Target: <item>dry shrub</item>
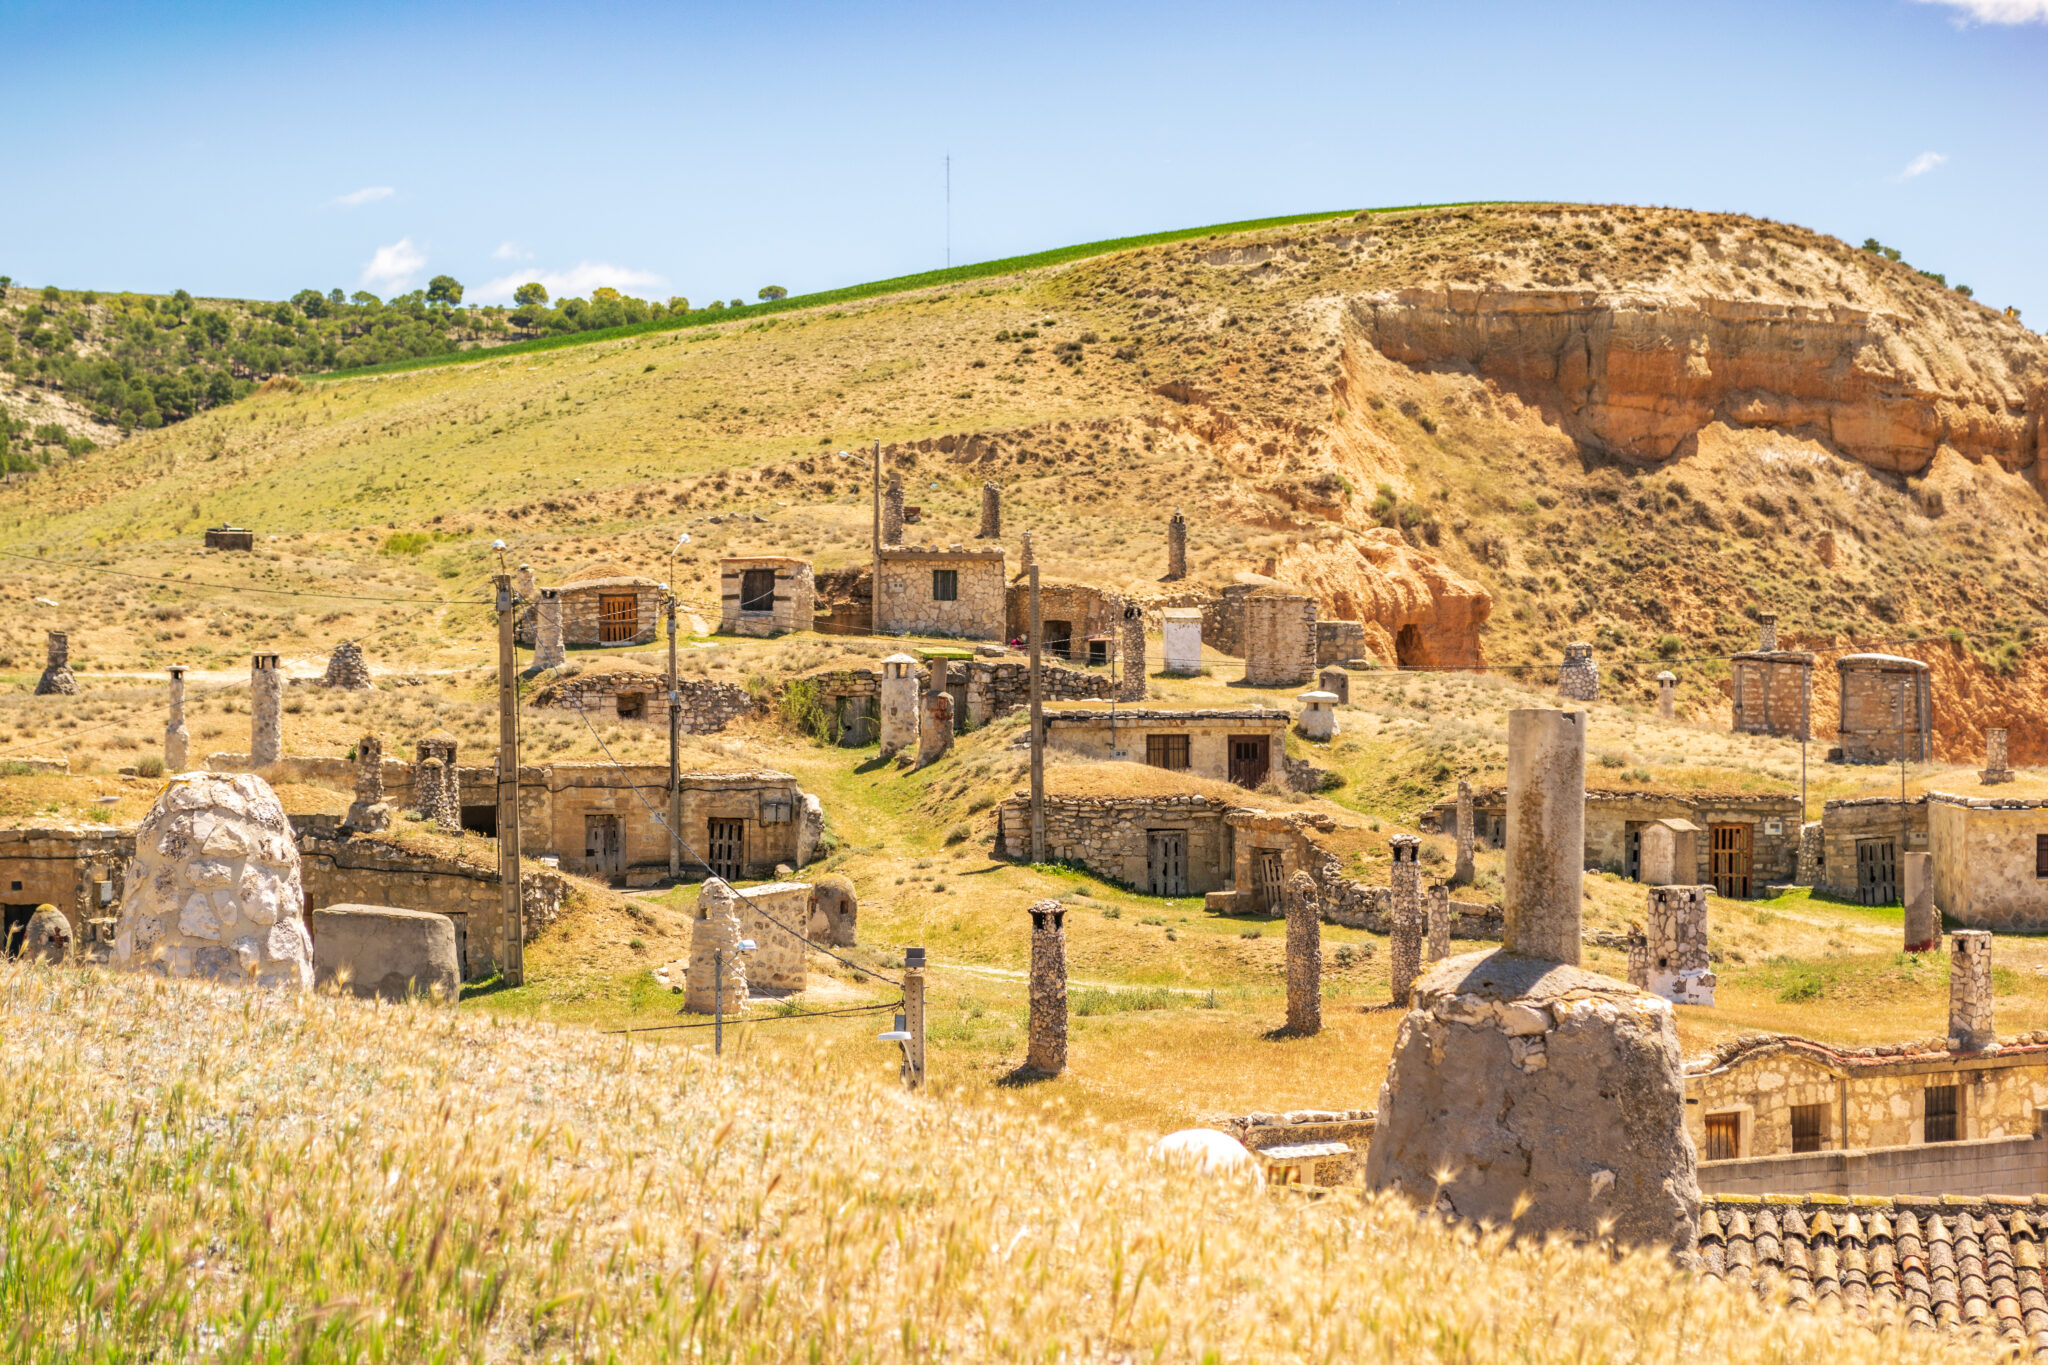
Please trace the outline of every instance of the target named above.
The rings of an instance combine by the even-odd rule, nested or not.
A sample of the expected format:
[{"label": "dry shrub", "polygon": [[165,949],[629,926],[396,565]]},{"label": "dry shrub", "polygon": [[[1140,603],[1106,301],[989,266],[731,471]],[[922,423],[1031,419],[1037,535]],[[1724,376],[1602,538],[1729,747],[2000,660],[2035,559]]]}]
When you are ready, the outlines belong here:
[{"label": "dry shrub", "polygon": [[872,1043],[757,1060],[731,1035],[722,1067],[686,1033],[639,1041],[420,1006],[397,1007],[0,963],[0,1191],[9,1212],[0,1265],[17,1359],[231,1359],[978,1360],[1793,1361],[1965,1359],[1975,1348],[1886,1326],[1883,1340],[1835,1315],[1772,1312],[1738,1290],[1673,1273],[1661,1256],[1503,1243],[1343,1193],[1316,1203],[1150,1164],[1138,1135],[1060,1130],[1008,1103],[980,1107],[902,1093]]}]

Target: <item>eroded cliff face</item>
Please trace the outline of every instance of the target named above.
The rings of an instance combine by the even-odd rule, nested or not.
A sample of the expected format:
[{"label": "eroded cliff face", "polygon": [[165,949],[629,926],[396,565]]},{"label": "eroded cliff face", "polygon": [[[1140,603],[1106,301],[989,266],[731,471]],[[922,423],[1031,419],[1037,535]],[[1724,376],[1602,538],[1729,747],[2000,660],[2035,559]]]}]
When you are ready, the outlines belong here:
[{"label": "eroded cliff face", "polygon": [[1490,593],[1456,573],[1435,556],[1407,544],[1399,532],[1387,527],[1296,543],[1278,556],[1270,576],[1317,597],[1322,617],[1364,622],[1368,649],[1384,663],[1416,667],[1475,667],[1484,663],[1479,634],[1493,608]]},{"label": "eroded cliff face", "polygon": [[2048,346],[2016,325],[1967,304],[1921,319],[1839,303],[1816,307],[1687,293],[1623,293],[1452,285],[1379,292],[1350,299],[1350,319],[1362,339],[1389,358],[1416,367],[1467,367],[1549,412],[1578,440],[1647,464],[1684,454],[1700,429],[1715,421],[1813,435],[1844,454],[1881,471],[1916,475],[1945,444],[1973,460],[1993,460],[2009,471],[2040,468],[2043,406],[2048,406]]}]

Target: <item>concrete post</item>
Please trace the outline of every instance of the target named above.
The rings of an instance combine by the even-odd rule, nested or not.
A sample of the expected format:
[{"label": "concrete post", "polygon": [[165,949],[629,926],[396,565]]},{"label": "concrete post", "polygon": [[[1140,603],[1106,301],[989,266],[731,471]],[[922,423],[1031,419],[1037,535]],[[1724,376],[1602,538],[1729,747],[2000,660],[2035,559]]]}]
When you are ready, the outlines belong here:
[{"label": "concrete post", "polygon": [[1187,573],[1187,522],[1181,511],[1176,508],[1168,521],[1167,536],[1168,569],[1165,577],[1169,580],[1179,580],[1185,578]]},{"label": "concrete post", "polygon": [[1389,841],[1392,860],[1390,873],[1391,897],[1389,954],[1391,998],[1394,1004],[1404,1006],[1408,1003],[1414,982],[1420,971],[1425,924],[1420,899],[1419,837],[1411,835],[1393,835]]},{"label": "concrete post", "polygon": [[981,494],[981,518],[976,538],[993,539],[1001,537],[1000,489],[993,481],[983,483]]},{"label": "concrete post", "polygon": [[1065,1071],[1067,1060],[1067,980],[1063,928],[1064,908],[1061,902],[1047,898],[1028,907],[1032,922],[1029,992],[1028,1046],[1025,1070],[1047,1078]]},{"label": "concrete post", "polygon": [[1504,951],[1578,966],[1580,961],[1584,855],[1585,767],[1585,713],[1544,709],[1516,709],[1509,717]]},{"label": "concrete post", "polygon": [[1476,835],[1474,827],[1474,811],[1470,782],[1461,778],[1458,789],[1456,810],[1457,830],[1456,860],[1452,881],[1453,886],[1470,886],[1475,878],[1474,856]]},{"label": "concrete post", "polygon": [[1917,953],[1930,951],[1938,946],[1941,933],[1941,919],[1933,899],[1932,854],[1924,852],[1909,852],[1902,855],[1902,888],[1904,904],[1904,951]]},{"label": "concrete post", "polygon": [[1425,896],[1426,943],[1425,962],[1433,964],[1449,956],[1452,915],[1448,884],[1435,880],[1428,886]]},{"label": "concrete post", "polygon": [[918,680],[916,675],[917,659],[900,652],[883,660],[880,687],[881,722],[880,727],[880,755],[886,759],[911,744],[918,742],[920,729]]},{"label": "concrete post", "polygon": [[252,768],[259,770],[277,763],[282,756],[281,705],[284,681],[277,654],[258,653],[252,656],[251,691],[251,740],[250,759]]},{"label": "concrete post", "polygon": [[1304,871],[1296,871],[1285,885],[1287,1029],[1292,1034],[1304,1036],[1319,1033],[1321,1025],[1320,1004],[1321,947],[1320,940],[1320,900],[1314,880]]},{"label": "concrete post", "polygon": [[1676,675],[1665,669],[1656,675],[1658,686],[1658,708],[1660,716],[1667,720],[1674,719],[1675,709],[1675,693]]},{"label": "concrete post", "polygon": [[[904,496],[900,476],[892,472],[884,495],[882,513],[882,540],[884,545],[900,545],[902,541]],[[879,582],[876,586],[878,604],[879,602]]]},{"label": "concrete post", "polygon": [[185,666],[170,666],[169,707],[164,739],[164,759],[167,772],[176,773],[185,771],[189,761],[189,735],[185,722]]},{"label": "concrete post", "polygon": [[1992,933],[1984,930],[1960,930],[1952,936],[1949,1035],[1952,1046],[1969,1051],[1983,1050],[1996,1042],[1993,1017],[1993,991],[1991,971]]},{"label": "concrete post", "polygon": [[1139,604],[1127,601],[1123,605],[1121,615],[1121,678],[1117,699],[1121,701],[1143,701],[1147,698],[1148,682],[1144,612]]},{"label": "concrete post", "polygon": [[387,828],[390,823],[390,811],[384,800],[381,741],[376,735],[366,734],[359,739],[356,749],[355,766],[355,798],[342,822],[344,828],[355,832],[373,832]]},{"label": "concrete post", "polygon": [[542,588],[537,591],[535,649],[532,666],[536,671],[559,668],[566,664],[566,652],[563,631],[563,606],[558,588]]}]

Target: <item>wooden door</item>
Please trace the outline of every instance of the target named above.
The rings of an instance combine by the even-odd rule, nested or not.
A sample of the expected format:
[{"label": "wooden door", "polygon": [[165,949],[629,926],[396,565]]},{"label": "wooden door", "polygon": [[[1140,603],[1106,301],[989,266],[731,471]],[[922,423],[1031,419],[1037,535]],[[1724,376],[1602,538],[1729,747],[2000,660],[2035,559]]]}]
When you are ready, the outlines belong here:
[{"label": "wooden door", "polygon": [[756,569],[742,571],[739,609],[743,612],[758,613],[772,613],[774,606],[775,572],[771,569]]},{"label": "wooden door", "polygon": [[1885,905],[1900,901],[1895,840],[1881,839],[1860,839],[1856,842],[1858,899],[1864,905]]},{"label": "wooden door", "polygon": [[1278,914],[1283,908],[1284,861],[1281,851],[1274,849],[1260,849],[1254,855],[1256,910],[1268,914]]},{"label": "wooden door", "polygon": [[601,644],[623,643],[631,641],[637,633],[637,598],[631,594],[605,594],[599,596],[599,640]]},{"label": "wooden door", "polygon": [[1270,767],[1270,737],[1261,735],[1240,736],[1229,737],[1229,780],[1233,783],[1248,788],[1257,788],[1267,777]]},{"label": "wooden door", "polygon": [[737,880],[744,875],[746,864],[745,839],[745,821],[735,819],[713,819],[708,822],[708,841],[707,860],[714,874],[728,881]]},{"label": "wooden door", "polygon": [[1156,896],[1175,897],[1187,895],[1186,864],[1186,832],[1177,830],[1148,831],[1148,851],[1149,893]]},{"label": "wooden door", "polygon": [[1747,824],[1723,824],[1710,826],[1711,846],[1710,866],[1712,879],[1718,893],[1726,898],[1749,899],[1751,894],[1753,827]]},{"label": "wooden door", "polygon": [[607,879],[623,872],[622,838],[619,816],[610,814],[587,814],[585,818],[586,830],[586,859],[594,876]]}]

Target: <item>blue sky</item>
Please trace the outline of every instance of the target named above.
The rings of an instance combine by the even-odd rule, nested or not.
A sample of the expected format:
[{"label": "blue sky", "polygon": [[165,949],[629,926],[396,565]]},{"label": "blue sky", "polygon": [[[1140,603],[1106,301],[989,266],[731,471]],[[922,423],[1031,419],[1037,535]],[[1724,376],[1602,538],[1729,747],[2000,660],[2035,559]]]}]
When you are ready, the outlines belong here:
[{"label": "blue sky", "polygon": [[750,298],[768,282],[805,292],[943,265],[947,244],[942,157],[953,157],[951,252],[955,263],[1140,232],[1311,210],[1464,199],[1624,201],[1751,213],[1899,246],[1910,261],[2048,323],[2048,0],[1877,0],[1693,4],[1067,4],[1012,6],[265,4],[121,5],[0,1],[10,210],[0,214],[0,271],[26,283],[278,298],[308,286],[393,293],[446,271],[487,302],[528,277],[577,293],[606,282],[649,297]]}]

